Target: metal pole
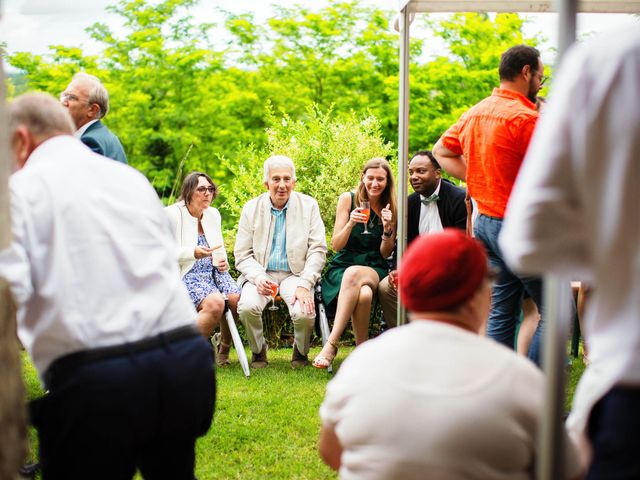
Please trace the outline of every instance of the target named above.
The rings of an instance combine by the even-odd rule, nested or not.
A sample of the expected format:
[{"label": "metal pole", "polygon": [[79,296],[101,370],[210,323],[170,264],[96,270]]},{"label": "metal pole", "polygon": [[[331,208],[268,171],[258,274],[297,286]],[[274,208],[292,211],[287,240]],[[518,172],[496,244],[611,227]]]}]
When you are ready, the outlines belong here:
[{"label": "metal pole", "polygon": [[[544,301],[545,305],[544,318],[545,324],[543,348],[543,366],[545,374],[545,405],[540,427],[540,434],[538,450],[540,454],[537,467],[537,479],[542,480],[566,478],[565,470],[564,417],[566,353],[571,307],[570,280],[547,274],[544,280]],[[558,64],[566,51],[575,39],[577,7],[577,0],[558,0],[559,52]]]},{"label": "metal pole", "polygon": [[[398,266],[406,248],[407,234],[407,183],[409,119],[409,44],[410,15],[409,10],[406,5],[399,14],[400,51],[399,66],[399,120],[397,193],[398,197],[397,258]],[[398,300],[397,317],[397,326],[405,324],[405,308]]]},{"label": "metal pole", "polygon": [[[5,88],[5,80],[3,68],[5,54],[4,49],[0,47],[0,249],[8,247],[11,239],[9,208],[8,178],[10,173],[9,146],[8,132],[6,116],[6,104],[5,99],[6,95]],[[2,18],[2,0],[0,0],[0,21]]]}]

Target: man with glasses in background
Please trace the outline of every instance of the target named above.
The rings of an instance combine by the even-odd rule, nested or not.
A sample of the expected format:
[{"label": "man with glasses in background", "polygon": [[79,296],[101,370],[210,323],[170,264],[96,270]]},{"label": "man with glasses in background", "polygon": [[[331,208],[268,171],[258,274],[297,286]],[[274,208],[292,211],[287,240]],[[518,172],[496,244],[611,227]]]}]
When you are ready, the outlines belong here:
[{"label": "man with glasses in background", "polygon": [[[465,112],[455,124],[446,131],[433,148],[433,154],[444,169],[453,176],[466,181],[470,196],[476,200],[479,214],[474,226],[474,233],[486,246],[492,267],[498,271],[498,277],[492,292],[492,301],[487,330],[488,336],[512,349],[524,291],[534,299],[539,311],[543,314],[541,297],[542,283],[540,278],[523,276],[511,271],[505,264],[497,241],[509,196],[526,152],[538,118],[535,104],[537,95],[546,79],[539,51],[527,45],[517,45],[502,54],[499,70],[500,86],[494,89],[492,94]],[[529,358],[540,365],[539,345],[543,323],[541,319],[538,326],[529,350]]]},{"label": "man with glasses in background", "polygon": [[107,90],[97,77],[82,72],[74,75],[71,82],[60,97],[62,105],[67,108],[77,128],[75,135],[94,152],[123,163],[127,163],[127,159],[120,140],[100,120],[105,117],[109,109],[109,98]]}]

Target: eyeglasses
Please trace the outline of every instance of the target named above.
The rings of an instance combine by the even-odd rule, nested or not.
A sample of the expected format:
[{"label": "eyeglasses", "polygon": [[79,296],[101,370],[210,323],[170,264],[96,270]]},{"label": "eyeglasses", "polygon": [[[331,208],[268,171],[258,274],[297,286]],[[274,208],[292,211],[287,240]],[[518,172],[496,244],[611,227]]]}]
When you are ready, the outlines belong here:
[{"label": "eyeglasses", "polygon": [[540,86],[543,86],[545,83],[549,78],[549,77],[544,75],[544,74],[538,72],[534,72],[540,77]]},{"label": "eyeglasses", "polygon": [[200,186],[196,188],[196,191],[201,194],[204,194],[208,193],[212,195],[214,194],[216,190],[215,187],[211,186],[206,187],[204,186]]},{"label": "eyeglasses", "polygon": [[[59,97],[61,102],[68,101],[80,101],[80,98],[76,95],[72,93],[66,92],[62,92]],[[87,100],[87,104],[89,103]]]}]

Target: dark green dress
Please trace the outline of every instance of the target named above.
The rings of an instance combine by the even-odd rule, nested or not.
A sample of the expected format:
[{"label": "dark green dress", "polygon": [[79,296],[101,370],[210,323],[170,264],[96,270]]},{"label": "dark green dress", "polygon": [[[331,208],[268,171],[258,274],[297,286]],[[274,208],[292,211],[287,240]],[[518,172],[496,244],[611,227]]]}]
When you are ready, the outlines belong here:
[{"label": "dark green dress", "polygon": [[[370,266],[378,273],[380,280],[388,274],[388,266],[387,262],[380,253],[383,229],[382,222],[372,208],[368,225],[369,235],[362,234],[365,224],[357,223],[352,229],[347,244],[333,257],[322,280],[322,294],[325,305],[329,305],[337,298],[345,269],[354,265]],[[354,201],[354,193],[351,192],[351,211],[355,208]]]}]

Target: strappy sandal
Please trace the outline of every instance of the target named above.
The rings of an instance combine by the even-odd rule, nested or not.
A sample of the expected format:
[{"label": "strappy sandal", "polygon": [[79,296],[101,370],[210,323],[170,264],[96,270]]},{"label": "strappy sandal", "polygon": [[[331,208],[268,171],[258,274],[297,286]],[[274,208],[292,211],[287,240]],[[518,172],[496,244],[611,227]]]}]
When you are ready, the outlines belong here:
[{"label": "strappy sandal", "polygon": [[226,366],[230,364],[229,355],[231,344],[225,344],[221,339],[218,346],[217,355],[217,362],[218,366]]},{"label": "strappy sandal", "polygon": [[326,343],[333,347],[334,351],[333,355],[327,354],[323,354],[322,351],[315,358],[312,364],[314,368],[326,369],[330,366],[337,355],[338,351],[338,344],[335,343],[328,339]]}]

